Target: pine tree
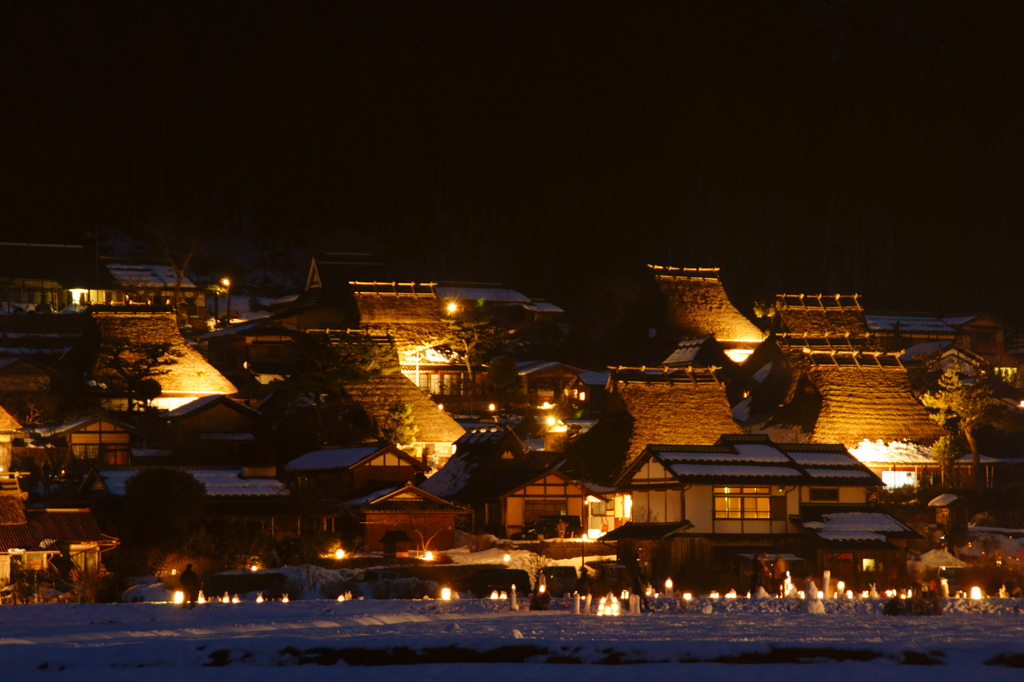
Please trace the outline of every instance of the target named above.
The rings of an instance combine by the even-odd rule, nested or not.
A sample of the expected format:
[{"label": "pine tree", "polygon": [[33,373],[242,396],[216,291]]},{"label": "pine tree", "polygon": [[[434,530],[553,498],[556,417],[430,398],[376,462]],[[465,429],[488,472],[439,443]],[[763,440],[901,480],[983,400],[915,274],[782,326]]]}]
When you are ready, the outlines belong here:
[{"label": "pine tree", "polygon": [[991,387],[980,377],[970,384],[964,384],[958,372],[951,368],[946,370],[939,379],[939,390],[922,395],[923,404],[934,411],[930,416],[940,425],[951,429],[963,437],[972,455],[972,475],[974,488],[981,488],[983,483],[981,474],[980,455],[975,438],[977,430],[985,426],[995,426],[999,428],[1005,428],[1004,424],[1007,414],[1005,407],[993,399]]}]

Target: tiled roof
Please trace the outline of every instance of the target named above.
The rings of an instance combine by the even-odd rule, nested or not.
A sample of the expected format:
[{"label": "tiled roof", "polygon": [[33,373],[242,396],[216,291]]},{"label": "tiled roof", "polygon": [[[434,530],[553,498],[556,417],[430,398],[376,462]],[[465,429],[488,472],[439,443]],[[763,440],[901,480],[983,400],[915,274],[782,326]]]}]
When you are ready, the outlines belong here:
[{"label": "tiled roof", "polygon": [[341,469],[347,469],[370,457],[384,449],[386,445],[375,443],[339,448],[322,449],[304,454],[288,462],[285,467],[285,471],[315,471]]},{"label": "tiled roof", "polygon": [[[241,478],[241,469],[183,468],[183,470],[205,485],[207,495],[212,497],[285,496],[290,493],[285,485],[277,479],[259,478]],[[141,469],[136,467],[105,469],[97,472],[108,492],[116,496],[126,495],[125,482]]]},{"label": "tiled roof", "polygon": [[87,510],[47,510],[40,512],[32,512],[28,514],[26,523],[17,525],[0,525],[0,551],[18,548],[28,550],[55,549],[54,544],[60,542],[82,543],[107,542],[113,540],[101,532],[92,514]]}]

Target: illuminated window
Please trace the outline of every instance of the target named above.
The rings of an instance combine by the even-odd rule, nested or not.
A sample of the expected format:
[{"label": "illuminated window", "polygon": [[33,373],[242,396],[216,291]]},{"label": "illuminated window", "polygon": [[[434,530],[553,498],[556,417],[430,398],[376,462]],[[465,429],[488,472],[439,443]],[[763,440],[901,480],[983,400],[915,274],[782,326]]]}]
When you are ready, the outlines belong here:
[{"label": "illuminated window", "polygon": [[771,519],[770,487],[764,487],[714,487],[714,515],[716,519]]}]

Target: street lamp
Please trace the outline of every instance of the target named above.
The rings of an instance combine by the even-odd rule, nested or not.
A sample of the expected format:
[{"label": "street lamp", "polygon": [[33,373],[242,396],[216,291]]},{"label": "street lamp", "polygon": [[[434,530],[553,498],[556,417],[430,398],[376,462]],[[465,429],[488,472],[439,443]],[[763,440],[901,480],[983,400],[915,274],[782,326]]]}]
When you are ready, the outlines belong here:
[{"label": "street lamp", "polygon": [[221,283],[226,289],[226,313],[225,320],[226,324],[230,324],[231,317],[230,310],[230,290],[231,280],[228,278],[222,278]]}]

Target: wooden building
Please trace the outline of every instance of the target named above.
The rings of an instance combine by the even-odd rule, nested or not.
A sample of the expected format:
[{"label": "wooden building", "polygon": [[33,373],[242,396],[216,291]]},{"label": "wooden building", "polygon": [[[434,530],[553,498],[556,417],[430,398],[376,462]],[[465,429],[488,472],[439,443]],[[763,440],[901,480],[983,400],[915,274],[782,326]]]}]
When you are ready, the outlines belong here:
[{"label": "wooden building", "polygon": [[383,489],[361,498],[349,501],[349,506],[359,516],[363,530],[363,551],[383,551],[387,548],[381,539],[389,532],[404,532],[423,551],[442,551],[455,547],[455,532],[458,518],[470,515],[469,511],[411,485]]},{"label": "wooden building", "polygon": [[[618,540],[620,560],[639,563],[657,583],[672,576],[678,585],[689,583],[704,588],[726,589],[742,579],[736,555],[751,551],[790,552],[807,559],[809,570],[831,569],[836,579],[842,579],[856,589],[880,573],[888,562],[895,560],[898,547],[890,541],[918,536],[904,524],[867,504],[867,491],[883,483],[839,444],[777,444],[762,436],[725,436],[712,446],[652,445],[621,474],[617,490],[630,496],[632,522],[606,535],[605,541]],[[647,550],[639,555],[634,553],[639,547]]]},{"label": "wooden building", "polygon": [[22,425],[0,405],[0,473],[11,471],[13,456],[13,439],[22,433]]},{"label": "wooden building", "polygon": [[179,464],[228,465],[242,466],[256,464],[256,441],[255,434],[263,417],[260,413],[224,395],[209,395],[164,413],[162,417],[167,427],[167,440],[174,454],[175,462]]},{"label": "wooden building", "polygon": [[579,516],[584,528],[588,527],[588,496],[600,501],[587,487],[524,449],[521,441],[507,428],[483,427],[469,430],[456,442],[453,456],[443,468],[420,485],[422,489],[441,498],[473,508],[473,532],[489,533],[502,537],[510,537],[544,516]]},{"label": "wooden building", "polygon": [[92,465],[128,465],[132,443],[138,432],[135,427],[106,415],[99,414],[52,426],[33,427],[26,430],[30,440],[26,447],[16,449],[16,455],[29,457],[41,466],[48,466],[58,476],[62,470],[76,468],[83,474]]},{"label": "wooden building", "polygon": [[283,470],[297,489],[313,491],[319,496],[329,500],[343,500],[372,493],[397,484],[403,484],[413,481],[427,472],[429,468],[420,460],[387,443],[366,443],[340,447],[329,447],[307,453],[288,462]]},{"label": "wooden building", "polygon": [[129,357],[140,352],[131,349],[131,344],[165,343],[176,352],[175,361],[163,368],[166,372],[153,377],[161,386],[161,394],[151,402],[157,409],[173,409],[205,396],[234,394],[238,390],[195,349],[189,345],[179,331],[175,314],[165,307],[132,307],[92,306],[89,313],[90,325],[88,332],[61,361],[61,370],[66,376],[86,377],[85,393],[96,397],[104,408],[114,410],[127,410],[128,402],[123,379],[98,352],[104,343],[126,340],[129,344],[125,352]]},{"label": "wooden building", "polygon": [[565,451],[565,463],[559,468],[577,479],[603,485],[611,485],[626,467],[642,454],[649,444],[669,442],[688,442],[711,445],[723,434],[739,434],[743,431],[733,419],[724,384],[713,369],[677,369],[617,368],[612,374],[608,382],[609,394],[606,409],[596,425],[570,444]]}]

